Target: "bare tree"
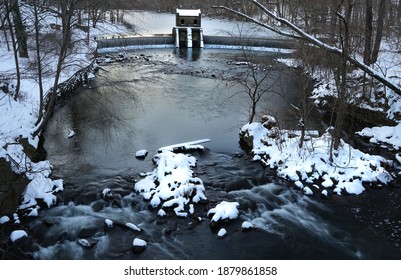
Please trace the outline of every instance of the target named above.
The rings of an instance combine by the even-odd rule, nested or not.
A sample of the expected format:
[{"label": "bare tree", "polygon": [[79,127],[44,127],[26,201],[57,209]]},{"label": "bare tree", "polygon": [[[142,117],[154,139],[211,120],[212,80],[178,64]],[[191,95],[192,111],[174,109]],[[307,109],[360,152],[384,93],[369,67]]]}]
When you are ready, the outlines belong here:
[{"label": "bare tree", "polygon": [[[336,81],[338,96],[337,100],[335,128],[333,138],[332,147],[336,150],[338,149],[340,144],[341,134],[343,130],[347,109],[348,102],[347,101],[347,76],[348,64],[347,57],[349,57],[350,45],[350,32],[348,24],[350,21],[352,10],[354,5],[353,0],[346,0],[347,3],[345,11],[345,15],[337,13],[342,22],[340,33],[342,49],[342,53],[340,63],[338,66],[337,70],[334,71]],[[332,151],[330,159],[332,160]]]},{"label": "bare tree", "polygon": [[[267,8],[258,1],[256,0],[248,0],[261,9],[265,15],[272,18],[279,23],[289,28],[291,32],[284,31],[278,28],[269,25],[251,16],[226,6],[214,6],[214,8],[222,9],[235,14],[277,33],[281,35],[305,41],[328,52],[339,56],[343,56],[343,50],[338,47],[330,45],[315,37],[309,34],[301,28],[288,20],[278,15]],[[369,66],[360,61],[354,56],[349,54],[346,56],[346,60],[363,71],[368,75],[377,80],[401,96],[401,87],[395,84],[390,80],[379,73]]]},{"label": "bare tree", "polygon": [[59,10],[57,9],[47,8],[52,12],[56,14],[61,18],[62,26],[62,36],[59,47],[58,52],[58,56],[55,73],[54,79],[53,86],[49,93],[46,112],[33,134],[33,136],[38,135],[47,124],[50,119],[51,115],[51,111],[54,106],[56,102],[57,97],[59,88],[58,87],[60,76],[63,69],[64,63],[69,51],[72,47],[72,27],[74,22],[73,19],[74,13],[77,7],[80,0],[60,0],[56,2],[59,6]]},{"label": "bare tree", "polygon": [[13,49],[14,58],[16,73],[16,84],[14,96],[14,99],[17,100],[19,96],[21,83],[21,74],[19,61],[18,54],[18,44],[14,30],[13,26],[14,26],[13,22],[10,16],[11,12],[13,8],[13,3],[7,0],[3,0],[4,5],[5,9],[5,18],[10,35],[12,43]]},{"label": "bare tree", "polygon": [[43,71],[41,51],[40,42],[40,26],[39,11],[37,3],[38,2],[37,0],[33,0],[32,3],[33,7],[34,23],[34,31],[36,52],[36,62],[37,74],[39,90],[39,107],[38,111],[39,113],[35,125],[39,124],[43,117],[44,103],[44,97],[43,80],[42,82],[43,75]]}]

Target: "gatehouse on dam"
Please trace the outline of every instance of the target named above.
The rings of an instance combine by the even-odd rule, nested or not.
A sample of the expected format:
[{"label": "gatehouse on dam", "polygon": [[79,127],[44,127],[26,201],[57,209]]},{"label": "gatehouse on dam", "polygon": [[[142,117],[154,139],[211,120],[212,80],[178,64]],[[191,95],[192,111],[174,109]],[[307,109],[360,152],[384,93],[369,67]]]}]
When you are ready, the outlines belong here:
[{"label": "gatehouse on dam", "polygon": [[158,34],[143,36],[133,35],[127,34],[96,38],[98,52],[104,52],[122,49],[160,48],[239,48],[243,47],[264,48],[293,49],[295,43],[293,40],[283,39],[261,38],[248,37],[244,36],[239,37],[233,36],[211,36],[204,34],[202,27],[202,14],[200,9],[176,9],[175,24],[172,28],[172,34]]}]

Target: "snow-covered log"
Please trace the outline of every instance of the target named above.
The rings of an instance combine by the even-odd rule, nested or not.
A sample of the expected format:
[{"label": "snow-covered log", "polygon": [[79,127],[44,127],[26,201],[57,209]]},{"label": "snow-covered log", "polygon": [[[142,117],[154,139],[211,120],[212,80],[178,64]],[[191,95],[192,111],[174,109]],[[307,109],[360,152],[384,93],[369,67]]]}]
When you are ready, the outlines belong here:
[{"label": "snow-covered log", "polygon": [[192,141],[166,146],[159,148],[159,152],[166,151],[184,150],[199,149],[204,149],[202,148],[204,147],[199,145],[205,143],[212,141],[209,139],[202,139],[200,140]]}]

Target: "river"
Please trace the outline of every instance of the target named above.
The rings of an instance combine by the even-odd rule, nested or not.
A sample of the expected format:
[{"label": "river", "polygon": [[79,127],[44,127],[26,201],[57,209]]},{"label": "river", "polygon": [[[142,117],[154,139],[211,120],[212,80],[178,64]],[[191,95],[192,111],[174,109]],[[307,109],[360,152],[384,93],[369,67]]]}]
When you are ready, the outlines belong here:
[{"label": "river", "polygon": [[[287,181],[277,178],[274,172],[251,160],[250,156],[239,144],[238,129],[248,121],[249,100],[244,95],[242,86],[231,82],[230,78],[244,71],[243,59],[241,51],[215,50],[192,50],[188,52],[171,49],[150,49],[124,54],[125,62],[103,63],[94,80],[55,112],[45,134],[45,148],[54,168],[53,175],[65,179],[65,190],[58,194],[58,204],[50,209],[43,208],[39,217],[24,222],[30,233],[30,237],[21,248],[24,258],[47,259],[400,259],[400,237],[401,224],[399,208],[401,204],[398,188],[370,189],[358,196],[333,196],[325,199],[318,196],[308,197]],[[143,172],[150,172],[155,168],[151,158],[162,146],[210,137],[211,142],[204,144],[205,151],[191,151],[198,161],[194,171],[204,184],[208,203],[196,205],[194,214],[187,218],[179,218],[173,215],[161,218],[133,188]],[[282,66],[271,68],[267,83],[277,94],[266,94],[259,104],[259,112],[274,114],[283,128],[296,128],[296,122],[291,113],[291,102],[295,102],[300,87],[297,72]],[[217,238],[217,228],[211,228],[207,210],[223,200],[239,202],[239,218],[224,225],[228,235],[224,238]],[[273,64],[273,59],[284,54],[255,52],[246,59]],[[137,253],[132,250],[132,241],[136,237],[146,240],[149,245],[143,253]],[[315,111],[309,129],[323,130],[319,115]],[[135,152],[144,148],[150,153],[145,160],[135,159]],[[247,231],[240,230],[242,221],[252,222],[254,229]],[[129,221],[143,230],[138,233],[124,226]],[[106,200],[101,194],[107,187],[114,195]],[[114,220],[115,227],[105,226],[105,219]],[[79,239],[90,241],[90,247],[81,246]],[[68,129],[74,129],[75,136],[68,139]]]}]

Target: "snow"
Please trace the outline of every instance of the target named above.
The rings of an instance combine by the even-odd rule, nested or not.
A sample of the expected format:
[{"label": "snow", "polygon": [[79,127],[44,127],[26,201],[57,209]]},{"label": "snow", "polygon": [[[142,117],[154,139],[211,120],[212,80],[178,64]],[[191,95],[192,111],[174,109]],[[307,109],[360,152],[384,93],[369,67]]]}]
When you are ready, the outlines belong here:
[{"label": "snow", "polygon": [[158,212],[158,216],[162,217],[166,216],[166,212],[162,209],[161,208]]},{"label": "snow", "polygon": [[125,226],[135,231],[136,231],[140,232],[141,230],[138,226],[132,223],[128,223],[130,222],[126,223],[125,222]]},{"label": "snow", "polygon": [[83,238],[78,239],[77,241],[81,246],[86,247],[91,247],[91,245],[89,241]]},{"label": "snow", "polygon": [[148,152],[147,150],[143,149],[144,150],[140,150],[135,153],[135,157],[138,158],[145,158],[147,156]]},{"label": "snow", "polygon": [[135,238],[133,242],[133,246],[138,247],[145,247],[147,246],[147,242],[139,238]]},{"label": "snow", "polygon": [[365,128],[358,132],[356,133],[360,135],[360,136],[370,138],[370,142],[373,143],[378,143],[376,142],[384,143],[390,145],[395,149],[397,150],[401,148],[401,123],[400,123],[395,126],[383,126],[379,127]]},{"label": "snow", "polygon": [[75,136],[75,132],[73,130],[69,129],[68,128],[68,133],[67,137],[70,138],[74,137]]},{"label": "snow", "polygon": [[234,220],[232,219],[237,219],[239,214],[239,209],[238,211],[239,203],[237,202],[231,202],[223,201],[217,205],[213,208],[208,211],[207,215],[213,215],[211,219],[213,222],[217,222],[221,220],[229,219]]},{"label": "snow", "polygon": [[111,189],[110,188],[106,188],[104,189],[103,189],[102,193],[102,197],[104,198],[111,197],[112,195]]},{"label": "snow", "polygon": [[180,15],[181,16],[197,17],[198,16],[201,14],[201,10],[199,9],[176,9],[176,13]]},{"label": "snow", "polygon": [[[379,156],[370,155],[355,149],[343,141],[341,141],[340,147],[333,155],[333,162],[330,162],[330,157],[329,152],[332,139],[330,134],[326,132],[322,136],[313,138],[305,142],[302,149],[299,148],[299,136],[295,137],[289,137],[290,132],[284,131],[280,133],[278,139],[274,131],[265,128],[261,123],[255,122],[253,123],[244,125],[241,130],[241,134],[253,138],[253,147],[252,151],[262,163],[271,168],[277,170],[278,176],[294,182],[297,187],[304,189],[307,183],[312,183],[327,188],[335,188],[337,195],[344,191],[350,194],[360,194],[365,190],[364,183],[384,185],[391,181],[392,177],[382,165],[390,164],[390,162]],[[311,190],[305,189],[305,194],[311,194]],[[318,182],[322,180],[320,184]]]},{"label": "snow", "polygon": [[10,221],[10,218],[7,216],[2,216],[0,219],[0,224],[2,224],[6,223]]},{"label": "snow", "polygon": [[249,229],[253,228],[253,224],[251,222],[245,221],[244,221],[241,226],[242,229]]},{"label": "snow", "polygon": [[192,168],[196,166],[197,162],[196,157],[181,153],[174,153],[168,150],[164,151],[155,155],[153,159],[157,167],[154,171],[147,174],[147,176],[136,183],[134,189],[146,200],[150,200],[150,204],[154,209],[160,206],[163,208],[169,208],[174,207],[174,211],[177,216],[186,217],[191,211],[190,204],[199,202],[207,199],[204,193],[205,189],[202,180],[194,176]]},{"label": "snow", "polygon": [[13,219],[15,224],[20,224],[20,222],[19,215],[17,213],[13,213]]},{"label": "snow", "polygon": [[113,227],[114,224],[112,220],[108,219],[104,219],[106,220],[104,221],[106,226],[109,227],[107,228]]},{"label": "snow", "polygon": [[17,230],[13,231],[10,235],[10,240],[13,242],[15,242],[23,238],[28,237],[28,235],[26,231],[22,230]]},{"label": "snow", "polygon": [[222,228],[218,231],[217,236],[220,237],[224,237],[227,233],[226,229]]},{"label": "snow", "polygon": [[308,187],[304,187],[303,190],[304,194],[307,195],[313,195],[313,191]]}]

